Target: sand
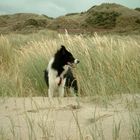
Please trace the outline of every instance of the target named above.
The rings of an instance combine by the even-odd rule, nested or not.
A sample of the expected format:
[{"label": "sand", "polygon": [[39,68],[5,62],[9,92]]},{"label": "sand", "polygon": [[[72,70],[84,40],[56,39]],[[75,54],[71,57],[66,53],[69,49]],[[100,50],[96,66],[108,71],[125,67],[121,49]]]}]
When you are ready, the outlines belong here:
[{"label": "sand", "polygon": [[98,139],[112,140],[116,137],[120,140],[127,140],[131,139],[132,135],[131,120],[131,116],[136,114],[140,112],[139,107],[140,95],[134,95],[136,96],[128,95],[118,96],[108,99],[100,97],[82,97],[84,98],[67,97],[59,99],[58,98],[54,98],[52,103],[47,97],[31,97],[25,98],[21,97],[15,98],[17,97],[0,97],[0,138],[5,140],[77,140],[81,139],[86,140]]}]

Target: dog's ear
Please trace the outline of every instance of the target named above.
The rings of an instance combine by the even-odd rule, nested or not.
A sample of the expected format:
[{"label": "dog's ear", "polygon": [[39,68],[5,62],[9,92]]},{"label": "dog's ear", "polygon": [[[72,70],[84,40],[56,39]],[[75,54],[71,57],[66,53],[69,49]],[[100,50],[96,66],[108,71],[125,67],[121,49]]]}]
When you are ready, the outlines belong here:
[{"label": "dog's ear", "polygon": [[61,45],[61,50],[63,55],[65,55],[66,49],[64,45]]},{"label": "dog's ear", "polygon": [[65,46],[63,45],[61,45],[61,49],[66,50]]}]

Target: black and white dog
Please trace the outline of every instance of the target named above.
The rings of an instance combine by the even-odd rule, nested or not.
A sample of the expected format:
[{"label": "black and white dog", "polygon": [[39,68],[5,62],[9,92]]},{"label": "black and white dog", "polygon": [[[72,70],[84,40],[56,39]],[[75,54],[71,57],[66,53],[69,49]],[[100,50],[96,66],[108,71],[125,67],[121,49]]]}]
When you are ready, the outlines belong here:
[{"label": "black and white dog", "polygon": [[51,97],[55,96],[64,97],[64,88],[72,88],[76,94],[78,90],[77,81],[73,75],[71,68],[75,65],[73,64],[78,64],[79,62],[79,60],[74,58],[72,54],[67,50],[66,50],[65,46],[62,45],[60,49],[56,52],[53,58],[49,61],[47,69],[44,72],[44,76],[46,83],[48,86],[48,96]]}]

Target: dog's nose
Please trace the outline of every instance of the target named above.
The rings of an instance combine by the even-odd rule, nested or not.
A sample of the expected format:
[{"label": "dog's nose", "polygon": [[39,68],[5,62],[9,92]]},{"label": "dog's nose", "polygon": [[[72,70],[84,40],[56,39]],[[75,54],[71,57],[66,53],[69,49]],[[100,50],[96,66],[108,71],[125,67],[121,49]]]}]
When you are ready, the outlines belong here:
[{"label": "dog's nose", "polygon": [[78,61],[77,59],[77,64],[80,63],[79,59]]},{"label": "dog's nose", "polygon": [[74,63],[77,64],[80,62],[78,59],[75,59]]}]

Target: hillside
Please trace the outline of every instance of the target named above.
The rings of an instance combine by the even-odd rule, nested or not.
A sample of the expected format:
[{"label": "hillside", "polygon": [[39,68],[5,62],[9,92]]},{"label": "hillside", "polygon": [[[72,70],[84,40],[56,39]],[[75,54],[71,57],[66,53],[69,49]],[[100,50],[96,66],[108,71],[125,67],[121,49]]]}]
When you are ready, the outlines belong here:
[{"label": "hillside", "polygon": [[16,13],[18,14],[8,15],[1,15],[0,18],[0,33],[6,33],[13,32],[22,33],[26,33],[35,32],[42,29],[45,29],[50,22],[51,22],[52,18],[50,18],[45,15],[40,15],[29,13]]},{"label": "hillside", "polygon": [[51,27],[50,28],[61,30],[66,28],[67,29],[70,31],[77,31],[81,30],[82,32],[86,31],[90,32],[99,31],[110,31],[121,32],[136,31],[140,30],[140,12],[132,9],[130,9],[121,5],[115,4],[102,4],[98,6],[94,6],[85,12],[78,13],[73,14],[69,14],[58,18],[52,21]]},{"label": "hillside", "polygon": [[130,9],[121,5],[104,3],[98,6],[94,6],[92,7],[88,10],[84,12],[78,13],[73,13],[53,19],[48,17],[44,15],[28,14],[21,14],[23,13],[11,15],[6,15],[0,16],[0,33],[18,32],[22,33],[26,33],[35,32],[39,30],[47,28],[47,29],[51,29],[56,30],[59,32],[64,32],[67,28],[68,32],[77,33],[100,31],[105,32],[103,31],[119,32],[117,33],[126,32],[139,32],[140,30],[140,12],[136,9]]}]

